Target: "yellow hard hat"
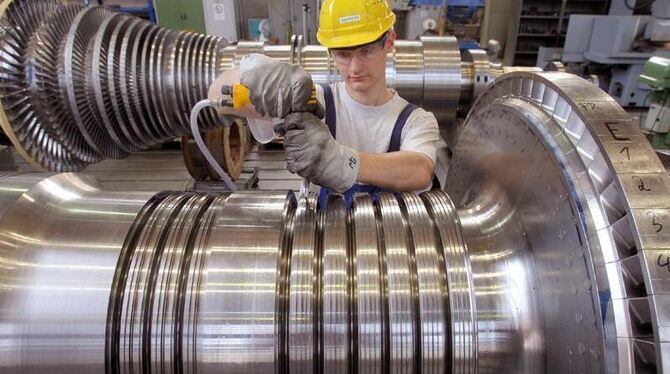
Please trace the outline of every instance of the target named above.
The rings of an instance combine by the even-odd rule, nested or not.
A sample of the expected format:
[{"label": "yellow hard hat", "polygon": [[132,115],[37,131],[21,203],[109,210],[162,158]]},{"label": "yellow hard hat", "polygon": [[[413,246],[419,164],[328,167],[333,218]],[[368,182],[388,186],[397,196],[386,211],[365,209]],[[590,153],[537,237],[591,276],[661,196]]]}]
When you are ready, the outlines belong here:
[{"label": "yellow hard hat", "polygon": [[348,48],[371,43],[378,39],[394,25],[395,15],[386,0],[325,0],[320,12],[319,29],[316,37],[322,45],[328,48]]}]

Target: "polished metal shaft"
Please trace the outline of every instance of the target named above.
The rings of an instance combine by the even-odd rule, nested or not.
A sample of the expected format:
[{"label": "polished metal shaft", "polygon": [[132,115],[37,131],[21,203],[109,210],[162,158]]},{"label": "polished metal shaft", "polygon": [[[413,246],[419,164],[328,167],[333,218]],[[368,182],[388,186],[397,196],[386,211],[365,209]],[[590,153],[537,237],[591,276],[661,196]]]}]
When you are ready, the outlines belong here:
[{"label": "polished metal shaft", "polygon": [[[60,0],[7,0],[0,5],[0,74],[4,81],[0,88],[0,124],[21,155],[38,168],[54,171],[76,171],[105,158],[123,158],[130,154],[189,132],[189,112],[197,102],[207,97],[207,89],[219,73],[238,66],[241,58],[250,53],[260,53],[290,63],[302,65],[312,76],[316,83],[333,83],[340,79],[326,48],[318,46],[305,46],[301,37],[293,37],[290,45],[271,46],[260,42],[241,42],[234,46],[217,37],[166,29],[132,16],[116,13],[108,8],[99,6],[85,7],[77,2],[64,3]],[[418,41],[397,41],[393,52],[388,54],[387,83],[408,100],[434,113],[440,122],[442,137],[448,138],[452,136],[454,122],[460,106],[466,111],[473,99],[503,71],[499,65],[491,64],[483,51],[468,53],[463,64],[455,37],[423,37]],[[224,125],[228,121],[209,108],[201,116],[201,128],[205,130]]]},{"label": "polished metal shaft", "polygon": [[359,195],[348,209],[340,196],[332,196],[325,207],[319,207],[314,196],[298,198],[290,192],[247,192],[228,194],[106,192],[92,178],[71,173],[53,176],[5,175],[0,182],[0,322],[3,329],[0,362],[6,372],[51,373],[210,372],[214,373],[433,372],[476,373],[667,372],[670,353],[668,332],[669,278],[670,177],[640,131],[616,102],[595,86],[574,75],[559,72],[534,74],[516,72],[504,75],[482,93],[470,113],[456,145],[444,193]]},{"label": "polished metal shaft", "polygon": [[0,353],[5,370],[39,372],[125,373],[146,371],[223,373],[332,372],[403,370],[409,372],[474,372],[476,352],[474,342],[472,290],[464,244],[453,204],[444,192],[435,192],[419,197],[412,194],[383,195],[376,204],[367,196],[356,197],[352,210],[345,209],[342,197],[331,197],[327,209],[318,210],[315,197],[298,199],[288,193],[237,193],[229,195],[207,195],[188,193],[113,193],[101,191],[93,179],[72,174],[61,174],[36,183],[5,211],[0,222],[2,277],[7,286],[0,290],[0,319],[7,328]]}]

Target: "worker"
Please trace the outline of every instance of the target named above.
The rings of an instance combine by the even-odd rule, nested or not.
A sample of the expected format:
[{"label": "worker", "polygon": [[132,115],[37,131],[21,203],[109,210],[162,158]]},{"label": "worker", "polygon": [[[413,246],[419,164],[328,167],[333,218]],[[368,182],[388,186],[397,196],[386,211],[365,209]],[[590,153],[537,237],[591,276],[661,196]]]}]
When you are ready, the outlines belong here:
[{"label": "worker", "polygon": [[259,113],[277,118],[284,118],[284,123],[274,129],[285,137],[284,146],[287,157],[287,169],[322,187],[318,198],[324,207],[330,192],[343,193],[349,206],[356,192],[370,193],[374,198],[382,191],[396,192],[425,191],[432,186],[438,136],[438,123],[433,114],[411,104],[387,87],[386,76],[387,53],[392,53],[396,36],[394,29],[395,15],[385,0],[326,0],[322,6],[317,37],[320,43],[328,49],[342,81],[331,85],[317,86],[317,99],[325,108],[325,125],[314,110],[310,111],[307,102],[314,87],[310,76],[299,66],[274,61],[241,72],[241,83],[249,88],[251,102]]}]

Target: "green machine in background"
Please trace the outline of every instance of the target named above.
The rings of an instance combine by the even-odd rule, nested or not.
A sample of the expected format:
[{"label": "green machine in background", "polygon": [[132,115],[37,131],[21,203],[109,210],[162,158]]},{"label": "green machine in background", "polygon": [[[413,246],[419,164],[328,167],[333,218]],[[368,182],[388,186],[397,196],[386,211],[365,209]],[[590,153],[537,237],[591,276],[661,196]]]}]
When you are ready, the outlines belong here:
[{"label": "green machine in background", "polygon": [[655,149],[670,149],[670,59],[658,57],[652,57],[645,65],[643,74],[639,77],[641,82],[649,85],[650,91],[648,99],[650,103],[649,112],[646,121],[642,126],[642,130],[649,138]]},{"label": "green machine in background", "polygon": [[157,23],[161,26],[174,29],[192,31],[199,33],[206,33],[205,20],[202,1],[166,0],[154,0],[157,18]]}]

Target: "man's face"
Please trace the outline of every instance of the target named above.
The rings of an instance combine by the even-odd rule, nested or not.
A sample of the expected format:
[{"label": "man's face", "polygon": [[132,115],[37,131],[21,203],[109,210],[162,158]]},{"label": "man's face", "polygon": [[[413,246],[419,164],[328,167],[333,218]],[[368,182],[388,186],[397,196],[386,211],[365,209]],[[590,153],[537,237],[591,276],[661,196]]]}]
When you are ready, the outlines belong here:
[{"label": "man's face", "polygon": [[368,90],[381,80],[385,79],[386,60],[386,56],[393,48],[395,37],[395,33],[391,30],[383,39],[364,46],[352,49],[343,49],[331,50],[331,55],[342,78],[349,87],[355,91],[360,92],[364,92]]}]

